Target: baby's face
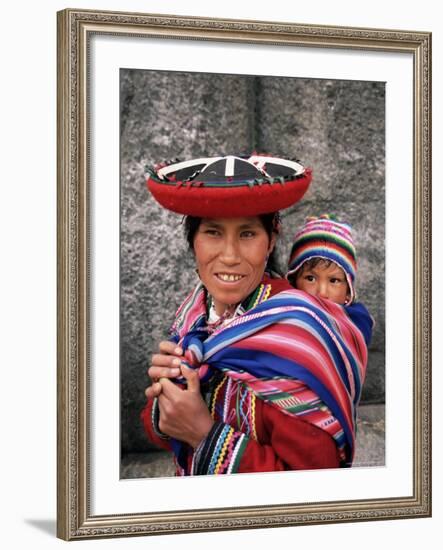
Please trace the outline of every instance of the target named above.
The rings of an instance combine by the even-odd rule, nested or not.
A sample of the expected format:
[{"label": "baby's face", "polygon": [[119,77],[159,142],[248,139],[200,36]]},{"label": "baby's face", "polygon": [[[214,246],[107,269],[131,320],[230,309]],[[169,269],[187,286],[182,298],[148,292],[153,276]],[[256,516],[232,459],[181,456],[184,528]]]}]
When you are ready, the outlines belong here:
[{"label": "baby's face", "polygon": [[311,267],[305,263],[297,273],[295,280],[295,287],[308,293],[311,295],[329,299],[334,302],[343,305],[350,299],[350,294],[348,284],[343,269],[333,262],[329,263],[321,260],[315,266]]}]

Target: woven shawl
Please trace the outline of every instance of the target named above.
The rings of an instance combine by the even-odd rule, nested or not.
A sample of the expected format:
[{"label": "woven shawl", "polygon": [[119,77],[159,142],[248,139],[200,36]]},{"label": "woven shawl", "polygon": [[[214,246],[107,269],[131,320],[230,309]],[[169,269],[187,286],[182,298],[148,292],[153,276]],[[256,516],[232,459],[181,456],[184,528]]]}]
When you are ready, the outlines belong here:
[{"label": "woven shawl", "polygon": [[206,290],[199,284],[178,310],[176,320],[172,328],[174,340],[182,345],[188,365],[192,368],[198,368],[201,380],[209,379],[215,369],[242,383],[258,397],[288,415],[295,415],[328,432],[336,442],[343,466],[350,466],[353,461],[356,423],[356,409],[359,401],[367,363],[367,345],[372,327],[372,319],[364,306],[357,304],[347,308],[297,290],[284,290],[238,316],[209,335],[206,326]]}]

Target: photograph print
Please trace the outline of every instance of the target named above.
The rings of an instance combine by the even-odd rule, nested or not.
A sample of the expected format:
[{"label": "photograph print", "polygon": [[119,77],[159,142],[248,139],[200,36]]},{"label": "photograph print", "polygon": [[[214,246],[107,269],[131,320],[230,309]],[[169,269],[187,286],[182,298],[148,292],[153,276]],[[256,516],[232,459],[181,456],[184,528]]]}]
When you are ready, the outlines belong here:
[{"label": "photograph print", "polygon": [[120,69],[120,231],[120,478],[217,475],[349,467],[377,467],[385,465],[385,82]]}]

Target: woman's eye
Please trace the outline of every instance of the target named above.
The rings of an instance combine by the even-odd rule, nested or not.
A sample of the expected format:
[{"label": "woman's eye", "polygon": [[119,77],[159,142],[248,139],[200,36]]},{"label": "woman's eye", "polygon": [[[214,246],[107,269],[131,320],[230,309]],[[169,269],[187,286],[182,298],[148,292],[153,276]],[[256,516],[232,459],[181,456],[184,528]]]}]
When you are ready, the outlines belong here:
[{"label": "woman's eye", "polygon": [[221,233],[218,230],[214,229],[207,228],[204,232],[206,235],[213,236],[217,236]]},{"label": "woman's eye", "polygon": [[250,238],[254,236],[256,234],[252,231],[251,231],[247,230],[249,231],[244,231],[241,233],[241,237],[244,238]]}]

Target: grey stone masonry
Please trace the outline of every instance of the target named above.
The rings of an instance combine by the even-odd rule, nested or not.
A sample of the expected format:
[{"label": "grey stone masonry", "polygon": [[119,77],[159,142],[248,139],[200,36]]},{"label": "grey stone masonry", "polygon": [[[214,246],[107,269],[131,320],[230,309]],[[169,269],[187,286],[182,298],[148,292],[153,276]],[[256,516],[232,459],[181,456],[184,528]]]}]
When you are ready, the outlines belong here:
[{"label": "grey stone masonry", "polygon": [[370,349],[367,377],[363,391],[362,404],[384,403],[385,301],[385,201],[384,196],[385,88],[382,82],[314,80],[296,78],[144,71],[127,69],[120,73],[121,147],[121,252],[120,258],[121,442],[123,453],[143,452],[152,448],[144,435],[139,418],[145,400],[144,391],[149,382],[146,372],[159,341],[165,338],[177,307],[196,282],[193,259],[184,242],[181,217],[165,211],[150,197],[145,184],[145,166],[159,161],[225,154],[245,154],[255,151],[296,159],[313,169],[313,183],[301,202],[283,212],[283,233],[278,246],[278,255],[281,268],[285,267],[294,233],[309,215],[332,213],[352,225],[358,256],[357,292],[359,300],[366,304],[377,323]]}]

